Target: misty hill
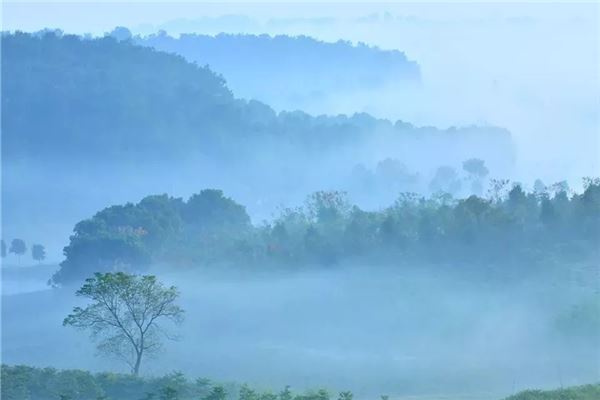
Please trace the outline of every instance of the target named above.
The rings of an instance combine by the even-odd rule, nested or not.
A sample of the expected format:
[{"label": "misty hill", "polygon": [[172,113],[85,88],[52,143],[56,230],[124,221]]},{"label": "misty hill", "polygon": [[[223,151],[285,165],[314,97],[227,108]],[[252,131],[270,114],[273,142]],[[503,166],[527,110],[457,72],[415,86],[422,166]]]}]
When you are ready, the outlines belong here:
[{"label": "misty hill", "polygon": [[405,54],[397,50],[384,50],[361,43],[354,45],[346,41],[328,43],[304,36],[293,37],[285,36],[219,34],[215,36],[191,34],[183,34],[176,39],[162,31],[157,34],[144,37],[135,36],[133,42],[180,55],[201,65],[207,65],[225,76],[229,85],[238,96],[262,100],[280,109],[313,109],[310,102],[322,102],[326,99],[340,97],[354,93],[380,89],[393,84],[400,90],[403,86],[419,84],[420,70],[417,63],[408,59]]},{"label": "misty hill", "polygon": [[439,130],[434,128],[417,128],[403,121],[394,122],[377,119],[365,114],[314,117],[300,112],[276,112],[261,102],[235,99],[222,77],[211,70],[186,61],[181,57],[156,51],[126,42],[119,42],[109,37],[87,40],[71,35],[60,36],[50,31],[40,37],[21,33],[3,36],[2,72],[4,80],[2,91],[3,123],[3,157],[9,160],[31,157],[50,159],[60,156],[117,160],[121,158],[134,159],[162,156],[184,157],[200,154],[221,158],[253,157],[257,146],[271,146],[278,151],[306,151],[313,155],[325,154],[332,149],[336,152],[376,138],[385,141],[385,147],[405,147],[413,142],[421,142],[426,146],[441,146],[458,161],[485,151],[481,146],[494,144],[504,146],[493,150],[512,160],[509,133],[502,129],[473,127],[462,129]]},{"label": "misty hill", "polygon": [[411,170],[422,171],[442,165],[456,165],[472,157],[484,158],[490,170],[500,173],[510,170],[514,157],[510,134],[504,129],[489,127],[452,128],[444,130],[379,119],[366,114],[315,117],[301,112],[277,112],[259,101],[236,99],[220,75],[177,56],[109,37],[87,40],[80,37],[49,32],[44,34],[2,34],[2,142],[4,231],[46,243],[50,254],[63,246],[72,224],[99,208],[136,199],[147,193],[164,192],[187,196],[203,187],[220,187],[248,204],[254,215],[266,216],[276,205],[300,198],[306,193],[323,187],[346,189],[356,164],[372,166],[387,158],[398,159]]},{"label": "misty hill", "polygon": [[392,205],[381,211],[367,212],[350,203],[343,192],[317,192],[309,196],[303,207],[283,210],[279,216],[264,225],[253,226],[244,207],[217,190],[204,190],[186,200],[165,195],[145,197],[140,203],[109,207],[76,225],[59,272],[52,278],[57,284],[82,279],[98,271],[110,271],[120,268],[139,270],[153,263],[184,267],[227,266],[301,268],[350,264],[403,266],[429,264],[508,269],[516,268],[517,275],[526,275],[542,267],[546,269],[556,265],[566,269],[575,264],[591,262],[598,257],[597,241],[600,237],[600,179],[586,180],[584,193],[569,197],[564,190],[554,194],[525,192],[517,184],[506,193],[500,190],[489,200],[474,196],[457,201],[446,195],[428,199],[405,193]]}]

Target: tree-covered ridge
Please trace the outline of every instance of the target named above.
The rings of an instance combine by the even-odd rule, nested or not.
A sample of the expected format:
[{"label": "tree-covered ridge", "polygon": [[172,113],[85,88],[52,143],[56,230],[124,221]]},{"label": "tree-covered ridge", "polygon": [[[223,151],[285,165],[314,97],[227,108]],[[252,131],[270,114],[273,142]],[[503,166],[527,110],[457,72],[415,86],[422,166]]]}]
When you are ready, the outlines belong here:
[{"label": "tree-covered ridge", "polygon": [[317,192],[308,197],[304,206],[293,209],[285,209],[273,220],[257,226],[251,224],[244,207],[217,190],[204,190],[187,200],[162,195],[146,197],[137,204],[110,207],[77,224],[68,246],[64,249],[65,259],[53,279],[56,284],[84,278],[93,272],[121,269],[138,269],[153,263],[164,263],[172,266],[241,265],[304,268],[308,265],[332,265],[355,261],[396,266],[410,263],[487,266],[542,266],[556,263],[589,262],[598,256],[597,242],[600,237],[600,180],[586,179],[583,193],[570,195],[559,184],[551,194],[545,189],[526,193],[518,184],[509,188],[507,181],[496,181],[486,198],[474,196],[457,200],[444,193],[428,198],[403,193],[390,207],[377,211],[365,211],[351,204],[343,192]]},{"label": "tree-covered ridge", "polygon": [[225,81],[207,68],[185,62],[182,58],[124,43],[118,43],[112,38],[85,40],[73,35],[58,36],[52,32],[40,37],[22,33],[6,34],[2,37],[2,68],[3,154],[11,158],[34,151],[45,157],[54,152],[70,156],[89,153],[92,148],[102,157],[120,152],[147,150],[152,146],[164,145],[174,131],[183,134],[190,134],[189,130],[195,122],[203,121],[197,127],[197,132],[207,127],[207,121],[218,118],[220,109],[230,107],[234,98],[225,85]]},{"label": "tree-covered ridge", "polygon": [[2,34],[2,98],[3,160],[23,158],[77,160],[151,159],[158,155],[175,159],[199,154],[222,160],[253,159],[257,148],[287,153],[308,151],[317,156],[348,147],[356,148],[367,139],[378,138],[389,148],[414,147],[421,140],[424,147],[446,146],[447,153],[455,155],[456,161],[479,155],[483,143],[495,143],[497,152],[512,160],[510,136],[504,129],[471,127],[463,129],[440,130],[432,128],[416,128],[409,124],[377,119],[365,114],[314,117],[298,111],[277,113],[264,103],[236,99],[227,87],[223,78],[209,69],[187,61],[182,57],[108,37],[94,39],[56,33],[30,34],[17,32]]},{"label": "tree-covered ridge", "polygon": [[[357,77],[371,81],[385,80],[390,78],[419,79],[419,67],[417,63],[409,60],[404,53],[398,50],[385,50],[362,43],[355,45],[348,41],[340,40],[334,43],[325,42],[306,36],[232,34],[222,33],[214,36],[198,34],[183,34],[176,38],[162,32],[144,37],[136,36],[130,39],[137,43],[151,46],[159,50],[174,52],[200,64],[225,65],[246,61],[250,70],[261,69],[265,75],[273,70],[263,70],[270,65],[280,73],[290,69],[292,76],[302,70],[310,77],[319,76],[342,80]],[[345,65],[344,69],[339,70],[342,76],[332,76],[331,69],[337,71],[340,65]],[[117,38],[126,39],[122,36]]]},{"label": "tree-covered ridge", "polygon": [[[108,373],[99,373],[93,374],[87,371],[79,370],[58,370],[54,368],[38,368],[20,365],[12,366],[1,364],[1,377],[2,381],[1,394],[2,399],[11,400],[100,400],[152,399],[159,400],[185,400],[190,399],[231,400],[236,399],[235,392],[240,389],[237,385],[231,384],[221,385],[204,378],[190,380],[180,373],[174,373],[154,378],[144,378],[128,374]],[[216,388],[218,393],[222,392],[228,395],[221,398],[209,398]]]},{"label": "tree-covered ridge", "polygon": [[94,374],[83,370],[59,370],[52,368],[39,368],[20,365],[13,366],[2,364],[0,368],[2,381],[1,393],[2,399],[13,400],[131,400],[137,399],[144,400],[335,400],[353,400],[353,394],[347,390],[336,394],[325,389],[309,390],[302,392],[292,391],[289,385],[276,392],[252,388],[245,384],[214,382],[206,378],[191,379],[180,372],[175,372],[159,377],[142,377],[133,375],[103,372]]},{"label": "tree-covered ridge", "polygon": [[[256,97],[268,102],[274,101],[279,107],[282,99],[284,107],[296,100],[296,104],[321,96],[327,96],[331,93],[348,93],[362,89],[380,88],[392,84],[400,86],[404,83],[420,81],[420,69],[417,63],[409,60],[403,52],[396,50],[385,50],[362,43],[355,45],[347,41],[325,42],[305,36],[229,34],[222,33],[215,36],[192,34],[184,34],[174,38],[162,31],[145,37],[136,36],[130,39],[136,43],[180,55],[191,61],[210,65],[212,69],[225,75],[238,94],[244,97]],[[127,37],[126,32],[121,32],[121,37]]]}]

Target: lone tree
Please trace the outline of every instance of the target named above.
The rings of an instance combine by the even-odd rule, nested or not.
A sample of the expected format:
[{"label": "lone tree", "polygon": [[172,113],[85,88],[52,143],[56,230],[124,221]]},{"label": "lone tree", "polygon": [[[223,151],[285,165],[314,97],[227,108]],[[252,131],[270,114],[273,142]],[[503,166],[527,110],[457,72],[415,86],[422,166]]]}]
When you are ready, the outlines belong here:
[{"label": "lone tree", "polygon": [[98,350],[102,353],[113,356],[127,363],[131,368],[132,374],[138,376],[143,355],[153,354],[160,348],[162,337],[172,339],[159,324],[164,321],[170,321],[178,325],[183,319],[183,310],[174,303],[180,294],[174,286],[166,287],[153,276],[141,276],[118,272],[116,273],[95,273],[93,278],[88,278],[83,286],[76,292],[77,296],[89,299],[93,302],[84,308],[77,307],[63,320],[63,325],[91,331],[91,339],[98,341]]},{"label": "lone tree", "polygon": [[15,238],[17,239],[12,240],[9,250],[10,253],[12,253],[16,254],[18,258],[20,264],[20,256],[26,253],[27,248],[25,243],[24,240]]},{"label": "lone tree", "polygon": [[31,250],[32,258],[40,263],[46,258],[46,253],[45,248],[43,245],[39,244],[33,244]]},{"label": "lone tree", "polygon": [[2,258],[5,258],[7,254],[7,250],[6,245],[3,239],[1,240],[0,241],[0,254]]}]

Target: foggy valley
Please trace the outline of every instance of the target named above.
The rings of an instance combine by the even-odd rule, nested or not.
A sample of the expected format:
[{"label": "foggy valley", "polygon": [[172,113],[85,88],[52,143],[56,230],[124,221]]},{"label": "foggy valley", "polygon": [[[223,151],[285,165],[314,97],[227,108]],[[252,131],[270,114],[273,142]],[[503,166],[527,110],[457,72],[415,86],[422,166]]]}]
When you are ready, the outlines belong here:
[{"label": "foggy valley", "polygon": [[332,400],[375,399],[590,400],[600,398],[600,141],[598,4],[504,3],[383,4],[343,3],[125,3],[119,2],[25,3],[9,1],[2,5],[1,282],[1,398],[9,400]]}]

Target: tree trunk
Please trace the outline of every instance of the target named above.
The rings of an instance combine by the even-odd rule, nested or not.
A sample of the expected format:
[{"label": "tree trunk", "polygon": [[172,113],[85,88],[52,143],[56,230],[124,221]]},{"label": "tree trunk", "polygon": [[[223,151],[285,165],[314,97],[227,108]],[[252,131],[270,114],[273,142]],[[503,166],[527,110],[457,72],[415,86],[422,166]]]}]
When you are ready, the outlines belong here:
[{"label": "tree trunk", "polygon": [[142,351],[138,351],[136,357],[136,361],[133,370],[133,375],[137,377],[139,375],[139,371],[142,357]]}]

